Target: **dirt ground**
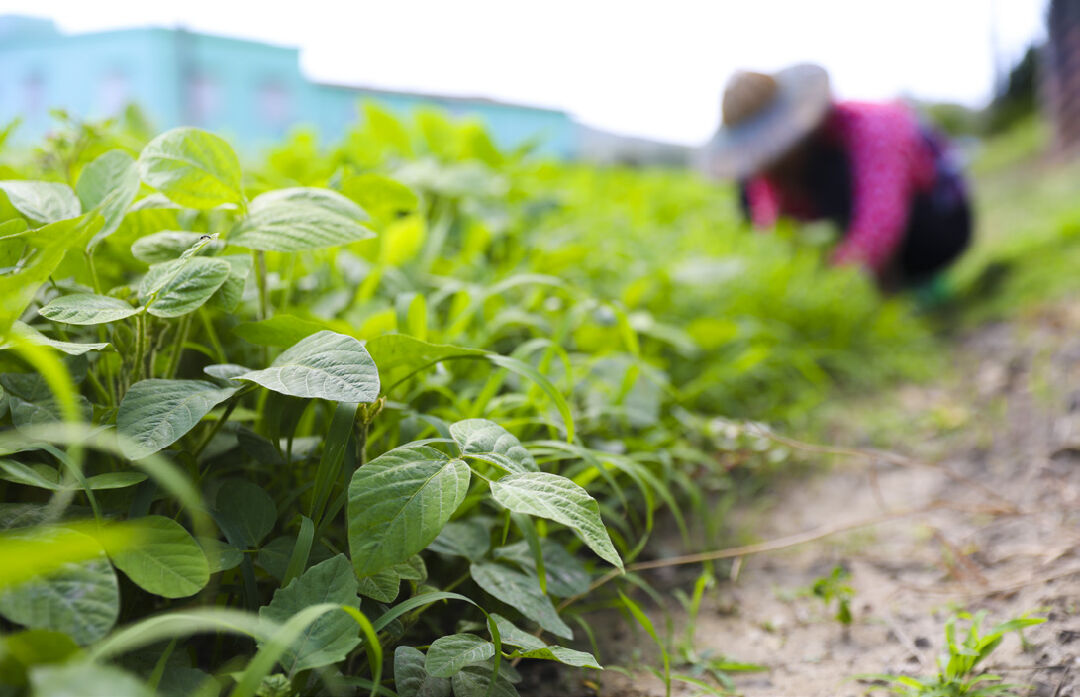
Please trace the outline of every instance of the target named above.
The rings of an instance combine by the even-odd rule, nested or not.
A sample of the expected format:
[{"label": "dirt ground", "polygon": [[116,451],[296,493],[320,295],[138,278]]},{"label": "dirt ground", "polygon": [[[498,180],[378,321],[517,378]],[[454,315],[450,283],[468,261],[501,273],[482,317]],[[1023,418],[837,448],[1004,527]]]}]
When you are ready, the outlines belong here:
[{"label": "dirt ground", "polygon": [[[803,697],[888,693],[854,677],[869,674],[931,675],[943,646],[943,623],[952,612],[986,610],[991,624],[1030,612],[1048,621],[1024,631],[1027,647],[1011,634],[984,664],[1011,683],[1031,686],[1016,692],[1041,697],[1080,696],[1080,303],[1059,305],[1005,324],[988,326],[960,339],[951,375],[931,385],[909,386],[852,406],[829,439],[835,445],[858,445],[892,438],[890,450],[912,458],[812,456],[823,463],[821,474],[782,485],[766,503],[740,512],[732,526],[766,540],[912,510],[920,512],[775,552],[741,558],[734,581],[726,578],[707,594],[694,628],[694,651],[700,656],[761,664],[765,671],[731,674],[740,695]],[[627,669],[595,673],[590,682],[550,682],[535,693],[624,697],[664,695],[664,685],[646,666],[661,664],[648,636],[622,622],[602,622],[601,660]],[[839,564],[851,572],[853,624],[845,629],[818,599],[798,593]],[[647,578],[663,590],[689,589],[700,566],[652,571]],[[675,682],[673,695],[709,694],[699,686]],[[703,676],[700,662],[673,666],[674,673]],[[684,631],[688,617],[677,610],[670,615],[677,637]],[[666,615],[655,606],[649,614],[662,632]]]}]

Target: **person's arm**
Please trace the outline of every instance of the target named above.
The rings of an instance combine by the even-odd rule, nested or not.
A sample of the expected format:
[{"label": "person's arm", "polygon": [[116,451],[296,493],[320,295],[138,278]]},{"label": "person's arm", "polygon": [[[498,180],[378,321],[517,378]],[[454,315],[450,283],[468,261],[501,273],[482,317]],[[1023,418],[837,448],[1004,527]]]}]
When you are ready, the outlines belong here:
[{"label": "person's arm", "polygon": [[832,255],[833,263],[862,263],[879,275],[884,271],[902,243],[908,221],[912,190],[910,141],[907,137],[910,125],[900,112],[890,117],[856,125],[848,140],[852,179],[852,214],[845,239]]},{"label": "person's arm", "polygon": [[745,198],[745,204],[746,208],[744,212],[751,223],[758,227],[770,227],[774,225],[779,216],[779,202],[774,190],[764,178],[756,177],[749,180],[740,186],[740,195]]}]

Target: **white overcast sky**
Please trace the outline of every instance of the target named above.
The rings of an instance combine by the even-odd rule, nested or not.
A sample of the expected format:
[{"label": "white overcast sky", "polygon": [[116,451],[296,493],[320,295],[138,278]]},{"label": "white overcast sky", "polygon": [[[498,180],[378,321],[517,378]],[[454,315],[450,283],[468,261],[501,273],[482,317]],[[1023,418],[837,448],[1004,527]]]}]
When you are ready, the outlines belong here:
[{"label": "white overcast sky", "polygon": [[587,124],[618,132],[692,144],[707,140],[718,122],[719,94],[728,75],[739,66],[769,70],[807,59],[829,68],[839,97],[873,99],[904,95],[981,105],[991,93],[997,63],[1007,65],[1035,38],[1042,35],[1046,0],[673,0],[642,2],[627,0],[311,0],[288,2],[234,0],[172,0],[168,2],[109,0],[0,0],[0,12],[53,17],[63,31],[76,32],[149,25],[174,26],[301,47],[302,70],[311,79],[399,89],[482,96],[565,109]]}]

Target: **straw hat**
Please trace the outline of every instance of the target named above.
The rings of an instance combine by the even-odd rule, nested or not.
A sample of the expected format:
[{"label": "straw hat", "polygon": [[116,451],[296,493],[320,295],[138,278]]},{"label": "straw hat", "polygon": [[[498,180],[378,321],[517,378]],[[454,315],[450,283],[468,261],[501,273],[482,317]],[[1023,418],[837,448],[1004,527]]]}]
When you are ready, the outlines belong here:
[{"label": "straw hat", "polygon": [[813,64],[798,64],[771,75],[745,71],[736,73],[729,81],[722,99],[723,123],[711,145],[711,167],[718,176],[742,178],[755,174],[784,154],[821,124],[830,108],[831,96],[827,72],[821,67]]}]

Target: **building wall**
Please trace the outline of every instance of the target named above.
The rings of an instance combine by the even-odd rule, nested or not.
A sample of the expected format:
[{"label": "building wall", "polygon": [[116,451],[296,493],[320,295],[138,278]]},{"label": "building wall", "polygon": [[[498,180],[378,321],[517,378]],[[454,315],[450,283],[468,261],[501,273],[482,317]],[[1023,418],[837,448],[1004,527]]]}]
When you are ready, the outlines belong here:
[{"label": "building wall", "polygon": [[65,109],[77,116],[97,118],[117,113],[132,99],[142,103],[156,123],[173,123],[177,99],[170,89],[174,82],[169,75],[169,57],[163,49],[167,32],[156,30],[137,30],[67,37],[58,34],[27,36],[20,32],[0,40],[0,123],[21,117],[22,123],[17,135],[21,141],[39,140],[53,124],[48,110],[55,108]]},{"label": "building wall", "polygon": [[308,85],[299,71],[298,50],[253,42],[175,31],[171,36],[178,75],[181,106],[175,122],[166,125],[188,124],[215,131],[244,146],[261,145],[277,140],[295,123],[305,120],[310,110]]},{"label": "building wall", "polygon": [[38,142],[53,124],[48,111],[60,107],[79,117],[96,118],[117,114],[131,100],[139,104],[159,130],[190,124],[222,134],[241,150],[251,152],[276,142],[294,125],[313,125],[324,140],[333,141],[361,116],[361,102],[368,98],[405,117],[420,106],[440,106],[456,116],[477,117],[484,121],[497,145],[509,149],[536,140],[539,153],[567,159],[577,154],[577,126],[565,112],[486,101],[380,91],[309,83],[300,72],[297,49],[171,29],[136,29],[77,35],[61,35],[48,20],[0,15],[0,124],[18,117],[24,119],[14,141],[26,143]]}]

